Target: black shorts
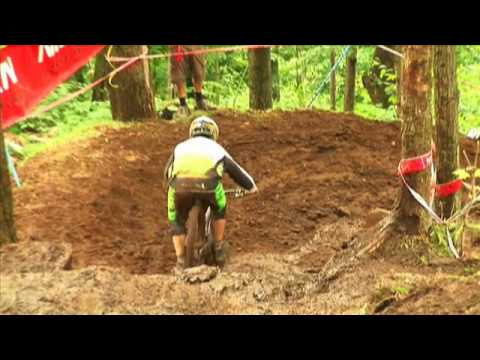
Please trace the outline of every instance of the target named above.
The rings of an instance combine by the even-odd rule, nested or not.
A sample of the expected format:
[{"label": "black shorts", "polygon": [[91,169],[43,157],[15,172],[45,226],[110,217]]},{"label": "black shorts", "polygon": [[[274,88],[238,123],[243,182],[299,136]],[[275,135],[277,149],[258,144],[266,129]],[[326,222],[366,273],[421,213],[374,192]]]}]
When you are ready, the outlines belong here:
[{"label": "black shorts", "polygon": [[226,204],[219,203],[218,198],[215,193],[204,193],[182,192],[177,192],[172,189],[169,192],[169,205],[168,203],[169,220],[172,226],[172,231],[173,235],[182,235],[186,234],[186,224],[190,210],[194,205],[197,199],[201,200],[205,205],[211,207],[213,219],[224,219],[226,212]]}]

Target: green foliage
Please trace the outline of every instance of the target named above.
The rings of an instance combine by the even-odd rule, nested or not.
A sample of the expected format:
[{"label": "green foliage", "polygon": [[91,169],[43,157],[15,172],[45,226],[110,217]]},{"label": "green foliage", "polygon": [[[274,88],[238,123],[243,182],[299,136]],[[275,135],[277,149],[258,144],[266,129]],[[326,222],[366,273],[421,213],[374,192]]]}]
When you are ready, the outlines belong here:
[{"label": "green foliage", "polygon": [[[42,114],[37,117],[33,117],[18,123],[11,128],[11,131],[16,134],[28,132],[33,133],[45,133],[61,125],[66,125],[73,127],[88,119],[107,118],[111,118],[110,110],[110,106],[108,102],[90,102],[91,92],[89,92],[52,110]],[[84,86],[84,84],[74,81],[70,81],[59,86],[40,106],[40,108],[60,99]]]},{"label": "green foliage", "polygon": [[401,285],[394,285],[391,290],[396,296],[401,297],[409,295],[412,289],[412,287],[407,285],[399,284]]},{"label": "green foliage", "polygon": [[32,138],[27,134],[23,134],[20,137],[26,144],[22,152],[22,160],[27,161],[38,154],[50,149],[61,145],[68,144],[78,140],[92,137],[97,134],[97,128],[101,126],[116,127],[127,126],[119,122],[115,122],[107,117],[99,118],[88,118],[81,122],[77,123],[69,123],[61,124],[55,128],[55,132],[48,137],[42,138],[42,142],[32,142]]},{"label": "green foliage", "polygon": [[[16,135],[24,145],[22,153],[25,161],[39,153],[50,147],[69,142],[75,139],[86,137],[94,134],[95,127],[102,125],[114,126],[111,114],[110,105],[108,101],[104,102],[91,102],[91,91],[90,91],[52,110],[18,123],[8,130]],[[60,85],[38,108],[41,108],[64,97],[69,94],[82,88],[89,82],[88,77],[93,76],[91,67],[85,67],[69,81]],[[76,78],[81,78],[84,82],[77,81]]]},{"label": "green foliage", "polygon": [[[279,60],[281,100],[274,103],[274,108],[290,110],[302,108],[307,106],[321,82],[327,75],[330,69],[330,52],[334,47],[338,58],[345,46],[322,46],[312,45],[302,46],[298,45],[272,48],[272,58]],[[248,62],[247,51],[216,53],[207,56],[207,77],[204,87],[207,98],[217,106],[245,110],[249,109]],[[374,46],[358,46],[357,63],[358,74],[356,78],[356,106],[360,115],[376,118],[389,121],[395,119],[395,109],[385,110],[372,104],[368,95],[361,82],[361,74],[371,67]],[[157,96],[165,98],[169,95],[163,90],[167,88],[168,59],[160,59],[152,61],[152,70],[156,82]],[[337,96],[338,110],[341,111],[343,100],[345,63],[343,62],[337,70]],[[329,94],[327,86],[314,104],[316,108],[329,108]],[[166,46],[151,46],[151,53],[160,53],[169,51]],[[390,79],[393,74],[385,74],[385,79]],[[216,45],[215,47],[232,45]]]},{"label": "green foliage", "polygon": [[[334,47],[338,59],[344,46],[324,46],[308,45],[306,46],[289,46],[272,49],[272,57],[278,60],[280,72],[280,82],[281,100],[274,104],[274,108],[291,110],[306,107],[321,82],[328,74],[330,67],[330,52]],[[241,51],[227,54],[216,54],[208,56],[208,75],[206,88],[211,101],[222,107],[232,107],[241,110],[248,110],[248,76],[246,72],[248,65],[247,57],[245,52]],[[480,46],[457,46],[458,81],[460,94],[459,115],[460,131],[465,134],[470,128],[480,126],[480,98],[478,94],[480,90]],[[373,63],[374,46],[358,46],[357,61],[356,92],[355,112],[364,117],[386,121],[392,121],[397,119],[395,104],[385,109],[372,103],[367,91],[362,85],[361,76],[370,69]],[[393,70],[381,67],[381,81],[387,84],[387,93],[390,97],[392,105],[397,103],[396,75]],[[345,67],[342,63],[336,72],[337,92],[337,110],[342,111],[344,84]],[[330,109],[328,85],[313,105],[317,108]]]},{"label": "green foliage", "polygon": [[432,224],[430,231],[430,237],[432,240],[434,245],[433,249],[439,256],[448,257],[452,255],[449,249],[447,230],[449,231],[452,241],[456,248],[458,248],[458,246],[462,241],[462,237],[464,233],[464,222],[460,222],[456,224]]},{"label": "green foliage", "polygon": [[383,64],[379,64],[380,74],[380,78],[379,80],[383,86],[384,85],[391,104],[397,104],[397,86],[396,84],[397,76],[394,69],[389,68]]},{"label": "green foliage", "polygon": [[465,180],[471,179],[473,175],[476,178],[480,178],[480,169],[477,169],[472,166],[467,166],[469,167],[459,169],[454,172],[454,174],[458,179]]},{"label": "green foliage", "polygon": [[[460,92],[459,103],[459,123],[461,133],[466,133],[470,128],[480,127],[480,95],[479,97],[480,89],[480,60],[475,64],[470,63],[472,59],[469,58],[468,65],[462,65],[459,61],[458,64],[457,73],[459,92]],[[478,53],[480,56],[480,48],[478,48]]]},{"label": "green foliage", "polygon": [[[155,89],[156,95],[162,98],[166,98],[168,94],[167,95],[168,83],[168,68],[169,70],[168,62],[168,58],[159,60],[155,60],[155,59],[150,62],[150,66]],[[154,55],[157,54],[168,54],[168,45],[150,45],[149,48],[149,53]]]},{"label": "green foliage", "polygon": [[480,63],[480,45],[465,45],[463,46],[456,46],[457,64],[461,66],[468,66],[478,64]]},{"label": "green foliage", "polygon": [[[456,170],[453,175],[464,182],[468,192],[467,196],[462,198],[462,203],[460,207],[450,219],[446,219],[446,223],[432,225],[430,231],[430,236],[436,245],[437,251],[443,256],[448,256],[449,252],[448,235],[450,234],[451,239],[455,247],[460,249],[459,253],[462,254],[463,248],[463,238],[466,232],[472,232],[477,234],[480,228],[479,224],[469,222],[469,214],[479,203],[479,199],[478,195],[480,187],[475,184],[475,180],[480,177],[480,170],[476,161],[473,164]],[[466,183],[469,179],[473,179],[470,185]],[[475,159],[477,159],[479,152],[478,146]],[[472,163],[467,157],[467,161],[470,165]]]},{"label": "green foliage", "polygon": [[[330,59],[331,50],[335,48],[337,60],[345,46],[292,45],[272,49],[272,57],[279,62],[280,100],[274,103],[274,109],[294,110],[306,107],[331,68]],[[235,51],[226,53],[214,53],[207,56],[207,77],[204,87],[204,92],[210,102],[219,107],[245,110],[249,109],[248,56],[247,51]],[[11,131],[17,134],[27,134],[36,133],[42,135],[58,133],[60,129],[74,129],[85,122],[96,121],[111,121],[109,102],[91,103],[91,91],[81,96],[53,110],[14,126]],[[466,133],[471,127],[480,127],[480,46],[457,46],[458,81],[460,93],[459,115],[460,131]],[[367,91],[363,86],[361,78],[373,65],[374,46],[357,46],[357,68],[355,102],[355,112],[364,117],[381,121],[397,121],[397,113],[394,105],[384,109],[372,103]],[[158,109],[172,101],[169,91],[169,58],[164,58],[151,60],[150,66],[155,87]],[[94,71],[94,60],[75,74],[69,81],[58,87],[41,106],[49,104],[83,87],[92,80]],[[387,84],[387,92],[394,104],[397,99],[395,81],[396,74],[391,70],[381,66],[381,81]],[[337,111],[343,111],[345,61],[336,71],[337,95]],[[314,104],[315,108],[330,109],[330,97],[327,85]],[[150,45],[150,54],[168,54],[168,45]],[[215,45],[206,47],[232,46],[230,45]]]}]

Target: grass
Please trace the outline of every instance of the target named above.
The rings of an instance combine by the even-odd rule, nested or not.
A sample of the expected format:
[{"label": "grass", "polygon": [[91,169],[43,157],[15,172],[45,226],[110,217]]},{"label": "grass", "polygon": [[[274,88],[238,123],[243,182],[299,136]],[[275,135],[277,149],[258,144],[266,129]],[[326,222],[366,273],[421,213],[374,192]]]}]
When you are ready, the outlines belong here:
[{"label": "grass", "polygon": [[89,138],[96,136],[98,133],[97,127],[101,126],[120,127],[122,126],[112,120],[104,119],[98,120],[88,120],[73,127],[67,126],[61,126],[58,128],[58,132],[56,136],[46,140],[44,143],[30,143],[24,147],[24,162],[29,160],[39,154],[52,149],[58,146],[64,145],[71,142]]},{"label": "grass", "polygon": [[19,138],[23,139],[26,144],[23,148],[22,152],[23,156],[22,163],[27,162],[39,154],[53,149],[60,146],[76,141],[93,137],[97,135],[99,127],[108,127],[119,128],[127,125],[120,122],[115,121],[110,118],[103,117],[105,118],[87,119],[79,123],[62,123],[57,127],[46,137],[42,138],[42,142],[32,142],[31,135],[25,134],[20,135]]}]

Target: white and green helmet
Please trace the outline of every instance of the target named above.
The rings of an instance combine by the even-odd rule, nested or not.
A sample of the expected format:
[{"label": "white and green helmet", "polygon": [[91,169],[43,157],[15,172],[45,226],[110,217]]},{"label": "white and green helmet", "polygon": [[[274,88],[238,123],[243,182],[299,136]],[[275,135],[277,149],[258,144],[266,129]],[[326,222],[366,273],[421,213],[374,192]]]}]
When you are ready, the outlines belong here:
[{"label": "white and green helmet", "polygon": [[192,121],[190,126],[189,133],[190,137],[201,136],[206,136],[216,141],[217,141],[219,134],[219,129],[215,121],[210,118],[206,116],[200,116]]}]

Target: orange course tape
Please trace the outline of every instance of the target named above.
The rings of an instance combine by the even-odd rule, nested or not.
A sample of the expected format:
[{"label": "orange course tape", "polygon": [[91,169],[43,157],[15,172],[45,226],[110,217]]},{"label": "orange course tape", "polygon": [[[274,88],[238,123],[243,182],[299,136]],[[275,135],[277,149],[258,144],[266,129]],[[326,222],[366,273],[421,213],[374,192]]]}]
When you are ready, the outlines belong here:
[{"label": "orange course tape", "polygon": [[[271,48],[284,46],[286,45],[243,45],[241,46],[211,48],[196,50],[186,51],[182,50],[166,54],[162,54],[146,55],[142,56],[142,59],[153,59],[160,58],[179,57],[191,55],[200,55],[212,53],[225,52],[240,51],[257,49],[266,48]],[[132,58],[124,57],[109,57],[108,60],[112,62],[121,62],[130,60]]]},{"label": "orange course tape", "polygon": [[435,190],[436,197],[441,198],[445,198],[453,195],[460,191],[463,187],[464,183],[461,179],[457,179],[450,182],[443,184],[436,185]]},{"label": "orange course tape", "polygon": [[401,159],[399,166],[399,175],[408,175],[420,172],[425,170],[432,165],[432,150],[427,153],[413,158],[405,159]]}]

